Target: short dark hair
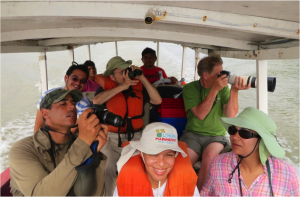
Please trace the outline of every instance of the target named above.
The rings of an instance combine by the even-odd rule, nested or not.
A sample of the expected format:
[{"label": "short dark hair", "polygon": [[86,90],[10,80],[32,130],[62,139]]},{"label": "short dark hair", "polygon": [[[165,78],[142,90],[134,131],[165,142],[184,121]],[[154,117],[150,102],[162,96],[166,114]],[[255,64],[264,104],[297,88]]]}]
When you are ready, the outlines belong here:
[{"label": "short dark hair", "polygon": [[89,60],[88,60],[84,62],[84,65],[88,66],[92,66],[95,67],[95,63],[93,61]]},{"label": "short dark hair", "polygon": [[199,77],[200,76],[205,72],[211,73],[212,72],[215,65],[218,64],[223,64],[223,62],[220,56],[216,54],[212,54],[208,56],[201,59],[198,64],[197,68],[198,72]]},{"label": "short dark hair", "polygon": [[142,57],[146,54],[150,53],[151,54],[155,55],[156,57],[156,51],[152,49],[147,47],[148,48],[145,48],[142,52]]},{"label": "short dark hair", "polygon": [[72,64],[68,69],[66,73],[67,76],[69,77],[73,72],[73,71],[78,69],[84,72],[84,74],[85,72],[87,77],[86,79],[90,78],[89,77],[89,71],[87,67],[88,66],[86,66],[83,64],[77,64],[76,62],[72,62]]}]

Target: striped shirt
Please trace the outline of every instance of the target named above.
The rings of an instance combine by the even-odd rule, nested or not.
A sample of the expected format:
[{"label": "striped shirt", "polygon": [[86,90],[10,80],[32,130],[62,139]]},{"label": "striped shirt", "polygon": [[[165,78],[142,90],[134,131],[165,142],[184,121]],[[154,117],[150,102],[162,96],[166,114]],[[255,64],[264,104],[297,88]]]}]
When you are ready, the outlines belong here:
[{"label": "striped shirt", "polygon": [[[222,154],[213,159],[210,165],[209,172],[207,179],[200,193],[201,196],[240,196],[240,189],[238,175],[238,170],[234,173],[230,184],[228,181],[229,175],[237,165],[237,155],[232,152]],[[299,175],[297,170],[293,167],[287,163],[280,159],[270,156],[268,159],[270,166],[272,185],[274,196],[299,196]],[[267,168],[264,164],[264,174],[259,175],[253,182],[248,189],[246,185],[241,174],[241,184],[242,188],[243,196],[271,196],[270,190],[269,179]]]},{"label": "striped shirt", "polygon": [[[82,114],[84,110],[85,110],[91,107],[92,103],[90,101],[86,96],[84,93],[83,96],[82,100],[76,103],[77,115],[78,116]],[[59,88],[54,88],[46,91],[42,94],[39,101],[37,105],[37,108],[40,109],[40,103],[45,95],[50,92],[57,89],[63,89],[63,87],[57,87]]]}]

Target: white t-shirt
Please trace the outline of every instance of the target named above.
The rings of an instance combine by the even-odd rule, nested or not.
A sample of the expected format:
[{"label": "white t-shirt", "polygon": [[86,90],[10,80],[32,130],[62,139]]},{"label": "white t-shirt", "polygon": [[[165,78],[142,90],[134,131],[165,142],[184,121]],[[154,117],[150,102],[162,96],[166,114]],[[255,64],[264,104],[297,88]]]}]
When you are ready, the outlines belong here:
[{"label": "white t-shirt", "polygon": [[[167,181],[165,181],[165,183],[160,187],[160,191],[161,195],[159,195],[158,191],[158,187],[157,189],[153,189],[152,187],[153,195],[155,197],[164,196],[164,194],[166,186]],[[195,188],[194,194],[193,196],[195,197],[200,196],[197,186]],[[117,187],[116,185],[113,196],[116,197],[118,197],[118,192]]]}]

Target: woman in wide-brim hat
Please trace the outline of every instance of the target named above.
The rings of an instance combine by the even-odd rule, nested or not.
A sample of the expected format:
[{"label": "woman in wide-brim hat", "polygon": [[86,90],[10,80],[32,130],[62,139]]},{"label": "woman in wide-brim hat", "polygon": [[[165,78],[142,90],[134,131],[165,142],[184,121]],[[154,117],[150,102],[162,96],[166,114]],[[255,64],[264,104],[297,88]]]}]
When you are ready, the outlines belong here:
[{"label": "woman in wide-brim hat", "polygon": [[128,145],[123,148],[120,159],[117,164],[119,174],[117,180],[117,185],[115,189],[114,196],[200,196],[196,185],[197,181],[197,176],[186,153],[187,145],[183,142],[178,142],[176,129],[172,126],[165,123],[156,122],[146,126],[139,141],[130,141]]},{"label": "woman in wide-brim hat", "polygon": [[236,118],[221,118],[222,125],[229,131],[232,148],[232,152],[222,154],[211,161],[208,177],[204,186],[200,192],[200,196],[276,196],[299,196],[299,178],[297,170],[293,167],[279,158],[284,158],[285,152],[277,141],[275,134],[277,129],[275,122],[267,115],[261,111],[252,107],[248,107],[241,112]]}]

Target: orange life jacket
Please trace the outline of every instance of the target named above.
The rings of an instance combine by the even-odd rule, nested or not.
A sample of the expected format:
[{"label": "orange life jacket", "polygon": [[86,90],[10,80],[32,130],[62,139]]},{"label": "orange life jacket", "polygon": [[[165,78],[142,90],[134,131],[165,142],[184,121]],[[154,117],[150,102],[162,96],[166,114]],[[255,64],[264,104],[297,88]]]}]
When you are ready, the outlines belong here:
[{"label": "orange life jacket", "polygon": [[[143,161],[140,155],[135,156],[130,158],[122,168],[118,176],[117,181],[118,196],[153,196],[152,186],[151,185],[148,177],[145,171],[145,166]],[[181,154],[179,153],[175,160],[175,163],[172,170],[168,175],[167,183],[165,191],[163,196],[193,196],[195,189],[197,181],[197,176],[192,166],[189,156],[183,158]],[[179,141],[178,143],[179,147],[187,153],[187,144],[183,142]]]},{"label": "orange life jacket", "polygon": [[[124,120],[127,110],[127,105],[128,107],[128,112],[127,117],[131,118],[131,123],[133,127],[134,131],[140,129],[144,126],[142,118],[133,119],[135,118],[133,117],[139,116],[141,117],[143,113],[143,95],[142,91],[143,87],[142,83],[139,81],[136,85],[132,86],[132,92],[134,92],[137,97],[133,97],[129,96],[126,101],[126,99],[122,92],[121,92],[117,94],[107,101],[106,102],[106,106],[108,110],[109,111],[115,114],[120,115]],[[108,77],[106,77],[102,75],[96,75],[95,78],[95,82],[99,84],[103,87],[104,90],[108,90],[114,88],[118,86],[117,83],[112,80]],[[109,131],[111,132],[115,132],[117,133],[119,128],[109,125]],[[127,124],[123,127],[121,127],[120,133],[125,133],[127,129]]]}]

